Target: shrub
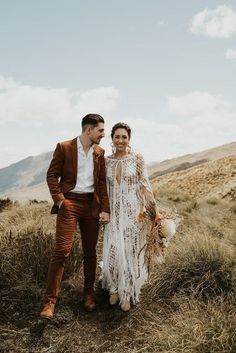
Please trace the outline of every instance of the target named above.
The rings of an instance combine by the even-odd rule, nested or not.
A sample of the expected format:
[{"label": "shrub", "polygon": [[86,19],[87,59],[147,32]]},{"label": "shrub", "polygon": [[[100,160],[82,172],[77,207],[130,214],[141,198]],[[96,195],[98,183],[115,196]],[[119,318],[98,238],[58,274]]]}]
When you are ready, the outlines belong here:
[{"label": "shrub", "polygon": [[0,211],[1,213],[4,209],[8,208],[13,205],[12,199],[11,201],[9,198],[5,198],[7,199],[0,199]]}]

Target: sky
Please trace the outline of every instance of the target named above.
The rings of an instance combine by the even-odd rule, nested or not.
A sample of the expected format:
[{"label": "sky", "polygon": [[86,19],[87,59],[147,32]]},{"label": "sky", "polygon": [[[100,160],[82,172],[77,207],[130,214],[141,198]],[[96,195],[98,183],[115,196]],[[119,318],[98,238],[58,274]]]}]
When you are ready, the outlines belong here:
[{"label": "sky", "polygon": [[53,150],[58,142],[74,138],[81,133],[81,118],[88,113],[100,113],[104,118],[106,135],[101,144],[108,156],[111,152],[110,128],[119,121],[128,123],[132,130],[131,147],[143,155],[147,163],[156,162],[236,141],[236,0],[227,1],[209,0],[52,0],[0,0],[0,169],[29,156]]}]

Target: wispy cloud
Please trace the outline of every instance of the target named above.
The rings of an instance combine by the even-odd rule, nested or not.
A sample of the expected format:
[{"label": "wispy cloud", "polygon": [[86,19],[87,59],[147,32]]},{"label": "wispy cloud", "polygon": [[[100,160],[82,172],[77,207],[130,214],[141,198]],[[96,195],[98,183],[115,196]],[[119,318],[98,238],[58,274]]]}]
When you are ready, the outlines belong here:
[{"label": "wispy cloud", "polygon": [[167,26],[168,24],[167,20],[163,19],[162,18],[159,22],[159,25],[162,26]]},{"label": "wispy cloud", "polygon": [[212,10],[207,8],[200,12],[195,15],[191,22],[190,29],[192,33],[197,35],[201,35],[212,38],[228,38],[232,36],[232,35],[236,33],[236,14],[230,6],[222,5]]},{"label": "wispy cloud", "polygon": [[236,49],[227,49],[226,54],[225,52],[225,56],[227,59],[236,60]]},{"label": "wispy cloud", "polygon": [[67,122],[78,121],[78,117],[82,116],[89,112],[98,112],[104,114],[114,111],[119,97],[119,90],[113,87],[100,87],[82,92],[71,92],[66,89],[40,87],[21,84],[11,79],[0,77],[0,124],[11,122],[25,123],[39,126],[46,121]]},{"label": "wispy cloud", "polygon": [[215,112],[223,109],[228,111],[231,107],[231,104],[223,99],[219,96],[212,95],[208,92],[195,91],[181,96],[168,96],[168,111],[173,114],[181,116],[187,116],[187,117],[204,114],[207,111]]},{"label": "wispy cloud", "polygon": [[185,142],[200,146],[202,143],[202,147],[209,145],[215,145],[235,140],[236,132],[236,106],[222,98],[222,97],[213,95],[207,92],[191,92],[185,95],[176,97],[169,97],[168,102],[168,110],[174,115],[179,118],[179,123],[184,129]]}]

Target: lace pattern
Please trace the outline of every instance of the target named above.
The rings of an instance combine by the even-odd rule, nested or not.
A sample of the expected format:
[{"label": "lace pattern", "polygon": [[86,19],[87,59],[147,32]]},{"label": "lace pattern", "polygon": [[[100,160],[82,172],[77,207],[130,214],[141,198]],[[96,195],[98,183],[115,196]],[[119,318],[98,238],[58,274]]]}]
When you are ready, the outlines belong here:
[{"label": "lace pattern", "polygon": [[[132,152],[123,159],[116,159],[113,155],[106,158],[106,172],[108,193],[110,204],[111,214],[110,222],[104,228],[103,256],[102,275],[102,286],[112,292],[118,292],[120,302],[131,298],[134,304],[139,301],[140,292],[142,287],[147,280],[151,261],[155,258],[156,262],[163,263],[164,255],[164,250],[173,234],[164,234],[162,225],[155,224],[155,220],[157,211],[157,207],[148,177],[147,169],[142,155]],[[171,218],[174,219],[173,215],[164,212],[165,219]],[[140,214],[143,214],[142,222],[140,222]]]},{"label": "lace pattern", "polygon": [[107,184],[111,210],[111,220],[109,224],[105,226],[104,231],[103,262],[102,286],[113,292],[118,291],[119,297],[121,302],[126,299],[132,298],[133,304],[138,301],[141,288],[147,279],[148,274],[144,259],[144,249],[146,242],[145,223],[138,223],[138,217],[141,209],[144,204],[147,197],[153,200],[153,196],[142,156],[134,153],[132,153],[123,159],[117,159],[112,156],[106,158],[106,166]]}]

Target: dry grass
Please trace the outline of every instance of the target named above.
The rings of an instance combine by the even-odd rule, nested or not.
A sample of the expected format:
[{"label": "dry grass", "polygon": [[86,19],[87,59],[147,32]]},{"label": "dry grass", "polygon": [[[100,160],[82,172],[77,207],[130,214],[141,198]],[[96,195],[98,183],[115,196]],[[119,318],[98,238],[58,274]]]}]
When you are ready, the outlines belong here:
[{"label": "dry grass", "polygon": [[[55,230],[55,217],[50,216],[50,205],[45,205],[41,206],[36,204],[25,206],[19,206],[6,211],[0,218],[0,249],[1,257],[0,282],[2,287],[6,287],[14,285],[20,285],[21,282],[24,287],[27,281],[31,287],[31,283],[40,283],[46,280],[48,266],[52,250]],[[79,240],[77,239],[71,255],[67,262],[66,273],[67,278],[77,271],[81,263],[81,256],[77,256],[82,253],[79,248]]]},{"label": "dry grass", "polygon": [[177,309],[165,317],[160,318],[154,313],[144,314],[145,318],[141,320],[142,328],[142,340],[147,343],[141,348],[136,350],[135,353],[141,352],[190,353],[227,353],[236,351],[236,323],[235,308],[230,301],[224,301],[221,299],[208,301],[207,303],[200,302],[188,297],[178,297],[178,299],[171,304],[176,305]]},{"label": "dry grass", "polygon": [[8,198],[4,199],[0,199],[0,211],[1,213],[4,209],[8,209],[13,206],[14,203]]},{"label": "dry grass", "polygon": [[[213,198],[206,200],[195,200],[181,192],[163,189],[158,195],[158,200],[168,206],[175,207],[184,218],[175,240],[168,250],[165,264],[156,268],[151,277],[151,283],[144,289],[141,303],[128,313],[123,313],[118,307],[110,308],[107,294],[97,287],[98,310],[90,314],[84,312],[80,298],[80,291],[82,287],[81,262],[82,256],[78,236],[68,262],[55,317],[52,323],[47,324],[37,318],[42,302],[48,265],[53,242],[55,227],[55,217],[50,216],[50,205],[33,203],[25,207],[16,206],[0,213],[0,293],[1,297],[0,318],[1,337],[0,352],[35,353],[43,352],[52,353],[86,353],[90,352],[105,353],[112,352],[149,353],[232,353],[236,351],[236,321],[235,297],[236,271],[235,202]],[[101,255],[101,238],[98,251]]]},{"label": "dry grass", "polygon": [[153,283],[150,289],[149,294],[154,298],[169,298],[178,293],[182,295],[191,295],[200,299],[205,299],[212,298],[218,295],[224,295],[229,293],[233,293],[236,288],[236,249],[228,245],[222,240],[218,240],[205,234],[199,234],[195,232],[188,236],[188,241],[184,238],[177,241],[175,246],[170,251],[166,259],[166,263],[153,275]]}]

